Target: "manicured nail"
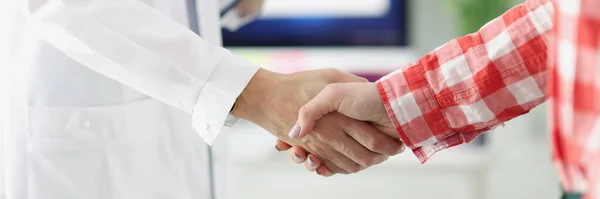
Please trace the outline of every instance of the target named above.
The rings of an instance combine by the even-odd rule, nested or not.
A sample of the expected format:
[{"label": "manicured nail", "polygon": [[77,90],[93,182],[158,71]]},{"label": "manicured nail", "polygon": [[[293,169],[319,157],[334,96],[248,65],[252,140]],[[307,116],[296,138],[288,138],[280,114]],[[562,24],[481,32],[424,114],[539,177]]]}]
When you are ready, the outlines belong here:
[{"label": "manicured nail", "polygon": [[294,138],[298,137],[299,133],[300,133],[301,127],[297,124],[293,126],[289,133],[289,137]]},{"label": "manicured nail", "polygon": [[295,162],[300,163],[302,162],[302,160],[300,156],[296,153],[293,153],[293,158]]},{"label": "manicured nail", "polygon": [[405,151],[406,150],[406,146],[404,143],[401,147],[400,152],[401,153]]},{"label": "manicured nail", "polygon": [[312,158],[309,157],[307,161],[309,167],[314,168],[316,165],[312,159]]}]

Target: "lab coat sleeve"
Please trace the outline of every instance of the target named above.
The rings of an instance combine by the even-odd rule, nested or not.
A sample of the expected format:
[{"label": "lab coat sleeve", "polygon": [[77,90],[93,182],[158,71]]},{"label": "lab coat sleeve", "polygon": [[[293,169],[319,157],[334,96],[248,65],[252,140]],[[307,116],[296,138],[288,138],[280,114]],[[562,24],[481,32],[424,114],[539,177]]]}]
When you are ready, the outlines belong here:
[{"label": "lab coat sleeve", "polygon": [[208,144],[212,143],[225,124],[233,104],[259,67],[235,55],[221,47],[209,44],[187,28],[146,4],[136,0],[22,0],[22,10],[28,20],[29,26],[48,42],[82,64],[102,74],[167,104],[192,114],[193,125],[197,132]]}]

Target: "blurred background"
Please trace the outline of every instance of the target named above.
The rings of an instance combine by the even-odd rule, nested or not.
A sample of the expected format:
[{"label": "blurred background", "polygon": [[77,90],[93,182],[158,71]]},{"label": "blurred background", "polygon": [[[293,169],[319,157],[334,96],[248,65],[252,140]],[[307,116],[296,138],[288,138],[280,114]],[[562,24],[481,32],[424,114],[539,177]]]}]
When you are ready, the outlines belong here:
[{"label": "blurred background", "polygon": [[[559,183],[552,167],[546,119],[546,106],[542,105],[526,115],[509,122],[468,145],[440,152],[424,165],[419,164],[413,154],[409,152],[397,156],[382,164],[354,175],[325,178],[306,171],[303,166],[294,164],[286,152],[277,152],[274,147],[275,138],[253,124],[242,122],[219,138],[217,145],[226,146],[228,152],[226,174],[227,187],[230,198],[256,199],[275,198],[301,199],[310,198],[339,198],[350,199],[369,198],[386,199],[409,198],[480,199],[502,199],[559,198]],[[338,68],[367,78],[374,81],[383,75],[400,68],[453,38],[475,31],[488,21],[521,1],[511,0],[335,0],[267,0],[262,18],[236,32],[223,31],[224,44],[235,53],[269,69],[284,73],[321,68]]]}]

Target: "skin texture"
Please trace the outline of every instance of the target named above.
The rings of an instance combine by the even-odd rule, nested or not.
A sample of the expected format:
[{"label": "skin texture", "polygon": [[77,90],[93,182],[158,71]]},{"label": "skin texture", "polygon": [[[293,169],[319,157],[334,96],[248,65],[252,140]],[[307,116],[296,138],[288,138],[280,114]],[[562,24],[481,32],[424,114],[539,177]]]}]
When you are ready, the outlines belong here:
[{"label": "skin texture", "polygon": [[233,8],[242,18],[257,15],[261,12],[263,3],[264,3],[264,0],[244,0],[242,1],[241,1]]},{"label": "skin texture", "polygon": [[344,174],[355,173],[363,169],[383,162],[391,155],[399,154],[403,145],[398,140],[384,134],[368,123],[349,118],[337,113],[328,114],[315,122],[312,129],[314,133],[298,138],[289,138],[288,133],[296,121],[300,108],[308,102],[331,83],[344,82],[367,82],[365,79],[333,69],[302,72],[288,75],[275,73],[260,69],[239,97],[236,103],[237,106],[233,114],[241,118],[246,119],[262,127],[290,146],[300,147],[294,150],[304,150],[310,153],[309,159],[314,161],[307,161],[307,165],[324,165],[333,173],[340,173]]},{"label": "skin texture", "polygon": [[365,82],[361,83],[346,83],[330,84],[325,89],[309,102],[301,108],[297,122],[301,128],[299,135],[301,137],[309,133],[314,126],[316,122],[325,116],[337,112],[349,117],[357,120],[370,122],[380,130],[387,135],[394,138],[400,139],[394,128],[384,106],[375,83]]},{"label": "skin texture", "polygon": [[[298,137],[319,133],[312,131],[317,123],[329,115],[334,114],[341,114],[350,118],[362,121],[367,121],[381,132],[398,140],[400,139],[393,126],[388,116],[375,84],[367,82],[359,83],[336,83],[328,85],[322,92],[301,108],[298,119],[297,124],[300,128]],[[296,162],[301,162],[306,160],[305,164],[309,171],[318,168],[318,173],[325,176],[331,175],[332,171],[319,164],[321,162],[317,157],[313,157],[300,149],[293,148],[290,152],[292,159]],[[290,149],[280,143],[278,143],[278,148],[285,150]],[[310,165],[308,159],[312,162]]]}]

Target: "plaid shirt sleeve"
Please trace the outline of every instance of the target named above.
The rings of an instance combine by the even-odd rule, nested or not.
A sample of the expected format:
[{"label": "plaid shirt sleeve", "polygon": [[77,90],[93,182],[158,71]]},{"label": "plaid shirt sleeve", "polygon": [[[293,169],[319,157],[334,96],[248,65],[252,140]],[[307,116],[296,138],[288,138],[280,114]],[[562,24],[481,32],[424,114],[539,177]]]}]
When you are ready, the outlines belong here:
[{"label": "plaid shirt sleeve", "polygon": [[551,0],[530,0],[513,8],[484,26],[477,32],[451,41],[441,46],[405,68],[394,72],[376,82],[389,116],[404,143],[411,149],[422,163],[436,152],[446,148],[469,142],[479,135],[506,121],[523,114],[547,99],[547,35],[553,24],[553,6]]},{"label": "plaid shirt sleeve", "polygon": [[584,199],[600,199],[600,63],[600,0],[564,0],[556,2],[555,27],[552,35],[556,38],[550,55],[554,58],[550,63],[551,73],[551,125],[554,161],[564,190],[575,193],[584,193]]}]

